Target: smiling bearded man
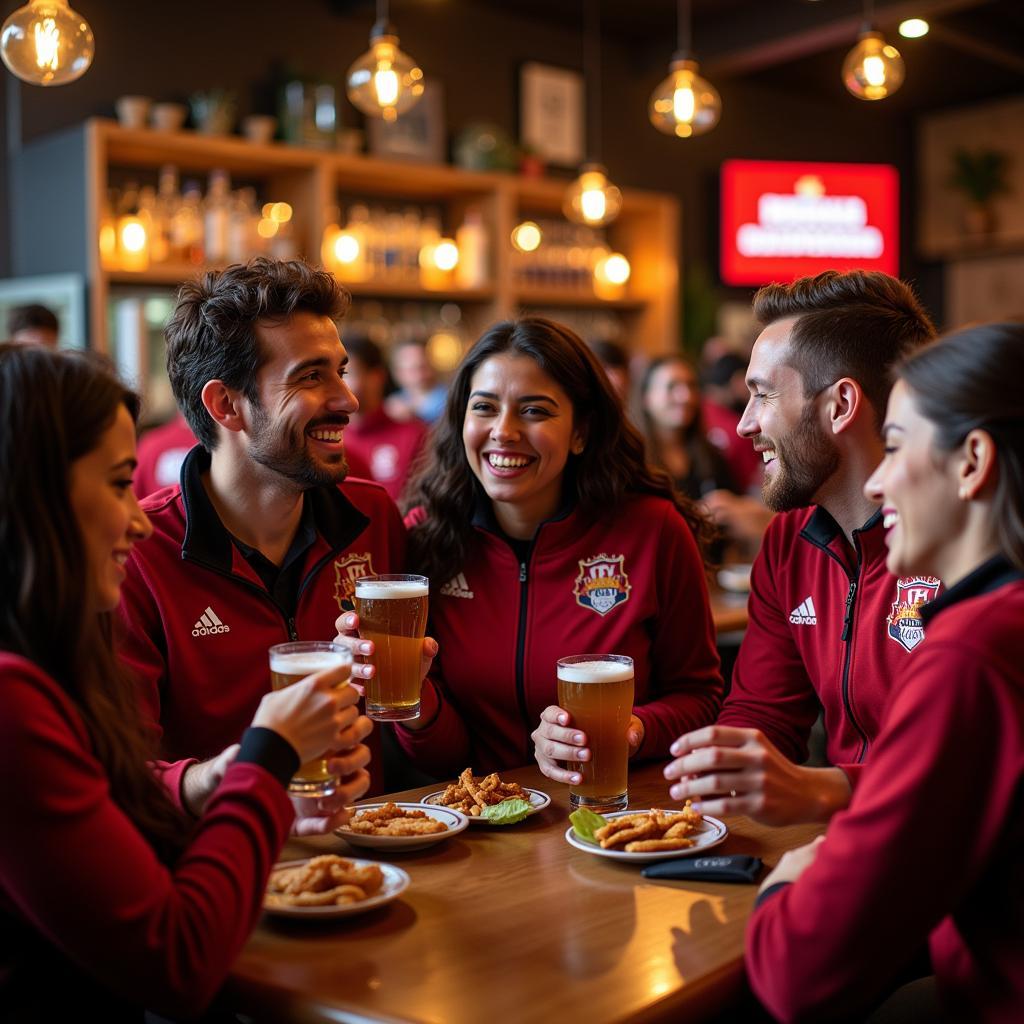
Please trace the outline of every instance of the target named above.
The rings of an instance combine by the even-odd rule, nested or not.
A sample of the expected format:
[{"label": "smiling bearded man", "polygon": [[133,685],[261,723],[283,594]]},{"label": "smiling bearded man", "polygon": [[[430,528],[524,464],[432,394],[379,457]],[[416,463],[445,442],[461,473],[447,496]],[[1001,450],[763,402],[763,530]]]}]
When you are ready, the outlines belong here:
[{"label": "smiling bearded man", "polygon": [[[132,554],[120,610],[120,652],[138,678],[141,704],[160,736],[163,758],[215,758],[203,764],[179,763],[180,791],[186,806],[224,749],[236,742],[270,684],[266,649],[282,641],[334,639],[337,617],[348,608],[358,576],[402,570],[404,531],[394,504],[379,484],[348,478],[343,434],[358,402],[344,379],[348,358],[336,325],[348,306],[348,296],[331,275],[298,262],[258,258],[183,285],[167,329],[168,370],[175,397],[199,443],[185,459],[179,486],[158,491],[143,503],[155,527],[152,542]],[[382,791],[381,763],[374,752],[373,791]],[[356,664],[352,677],[365,678],[369,666]],[[339,757],[336,774],[355,770]],[[309,809],[313,820],[325,807]],[[376,732],[371,749],[380,750]]]},{"label": "smiling bearded man", "polygon": [[[752,571],[748,626],[734,670],[732,685],[716,724],[678,738],[665,773],[673,799],[691,799],[709,814],[746,814],[770,824],[825,820],[848,803],[862,764],[869,756],[890,692],[908,669],[909,652],[924,639],[917,615],[920,603],[937,595],[940,581],[929,578],[899,579],[888,573],[881,510],[864,496],[863,486],[882,456],[881,427],[894,363],[934,336],[933,326],[909,286],[881,272],[828,272],[787,285],[768,285],[755,295],[754,312],[763,328],[753,348],[746,379],[750,398],[737,429],[765,459],[764,502],[779,514],[771,521]],[[808,737],[819,712],[823,715],[829,768],[805,767]]]}]

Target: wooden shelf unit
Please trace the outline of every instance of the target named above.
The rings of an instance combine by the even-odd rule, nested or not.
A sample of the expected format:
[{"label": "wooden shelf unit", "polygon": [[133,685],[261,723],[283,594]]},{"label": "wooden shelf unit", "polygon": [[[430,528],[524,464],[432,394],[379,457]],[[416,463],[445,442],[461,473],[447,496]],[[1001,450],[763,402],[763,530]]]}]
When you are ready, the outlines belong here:
[{"label": "wooden shelf unit", "polygon": [[480,208],[487,229],[491,268],[490,283],[480,288],[425,289],[413,283],[362,281],[346,285],[356,297],[470,304],[474,327],[536,308],[609,309],[623,318],[628,348],[653,353],[672,350],[678,345],[680,209],[675,196],[624,189],[621,215],[606,231],[610,246],[628,257],[633,273],[621,296],[607,300],[579,288],[529,287],[513,279],[510,233],[522,217],[542,213],[558,216],[567,182],[363,157],[273,143],[259,146],[237,137],[210,137],[195,133],[124,129],[111,120],[93,119],[71,130],[28,143],[18,156],[18,204],[13,226],[15,274],[22,275],[65,271],[82,273],[88,284],[89,337],[92,348],[108,348],[107,307],[111,289],[132,285],[170,288],[208,268],[164,263],[142,271],[103,269],[98,248],[99,222],[112,171],[156,171],[162,164],[176,164],[183,179],[222,167],[235,179],[258,182],[267,198],[291,203],[299,254],[317,263],[330,210],[342,195],[362,200],[437,205],[444,209],[452,234],[467,207]]}]

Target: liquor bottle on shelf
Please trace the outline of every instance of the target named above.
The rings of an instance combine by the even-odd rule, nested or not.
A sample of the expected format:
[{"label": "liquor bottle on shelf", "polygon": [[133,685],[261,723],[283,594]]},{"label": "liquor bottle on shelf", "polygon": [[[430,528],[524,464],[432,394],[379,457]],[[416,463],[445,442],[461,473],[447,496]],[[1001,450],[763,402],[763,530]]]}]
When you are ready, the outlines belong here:
[{"label": "liquor bottle on shelf", "polygon": [[485,286],[488,279],[488,244],[487,233],[480,210],[471,208],[467,210],[462,224],[456,232],[456,241],[459,257],[455,270],[456,283],[464,288],[477,288]]},{"label": "liquor bottle on shelf", "polygon": [[127,182],[121,197],[117,222],[117,256],[118,264],[122,269],[132,271],[143,271],[149,267],[149,237],[147,227],[140,213],[138,186],[136,182]]},{"label": "liquor bottle on shelf", "polygon": [[178,171],[174,165],[167,164],[161,167],[159,174],[159,182],[154,211],[154,230],[152,250],[153,262],[161,263],[175,258],[174,249],[173,227],[176,214],[181,202],[181,198],[178,187]]},{"label": "liquor bottle on shelf", "polygon": [[105,195],[99,217],[99,229],[98,238],[101,266],[107,270],[117,268],[117,241],[116,218],[114,212],[118,205],[119,193],[114,189],[110,189]]},{"label": "liquor bottle on shelf", "polygon": [[227,258],[230,263],[244,262],[262,250],[262,240],[255,229],[260,215],[257,205],[255,188],[247,187],[239,190],[231,197],[228,226]]},{"label": "liquor bottle on shelf", "polygon": [[215,169],[210,172],[208,191],[203,204],[204,240],[205,256],[207,261],[213,263],[224,263],[228,258],[228,231],[230,212],[229,178],[225,170]]},{"label": "liquor bottle on shelf", "polygon": [[185,183],[182,199],[174,216],[171,233],[172,241],[172,255],[175,260],[195,266],[202,265],[205,259],[204,238],[204,226],[201,191],[198,181],[190,180]]}]

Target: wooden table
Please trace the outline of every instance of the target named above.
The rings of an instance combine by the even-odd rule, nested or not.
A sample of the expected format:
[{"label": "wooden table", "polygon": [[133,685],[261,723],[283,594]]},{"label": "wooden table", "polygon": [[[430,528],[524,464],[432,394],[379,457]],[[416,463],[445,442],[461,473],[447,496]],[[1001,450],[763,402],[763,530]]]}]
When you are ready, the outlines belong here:
[{"label": "wooden table", "polygon": [[[236,963],[226,991],[229,1005],[260,1022],[437,1022],[441,1024],[512,1024],[541,1022],[706,1021],[742,994],[743,929],[757,891],[754,885],[646,881],[637,867],[579,852],[564,840],[569,808],[567,788],[543,778],[535,767],[506,774],[553,797],[551,807],[517,825],[501,828],[471,827],[452,840],[423,850],[386,857],[409,872],[413,884],[397,901],[361,916],[310,923],[265,917]],[[822,830],[811,825],[772,829],[735,817],[720,852],[753,854],[774,865],[785,850],[810,840]],[[631,807],[664,806],[668,796],[659,765],[642,766],[630,780]],[[378,859],[377,851],[352,850],[339,838],[290,841],[284,856],[297,857],[328,851]],[[395,798],[416,799],[430,790],[422,788]]]}]

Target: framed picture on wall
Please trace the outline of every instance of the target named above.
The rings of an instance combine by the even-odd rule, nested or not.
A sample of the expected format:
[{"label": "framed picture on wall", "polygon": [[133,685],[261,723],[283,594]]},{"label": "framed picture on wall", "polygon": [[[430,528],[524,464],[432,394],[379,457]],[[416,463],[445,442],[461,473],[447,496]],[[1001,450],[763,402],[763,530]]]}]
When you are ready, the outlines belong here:
[{"label": "framed picture on wall", "polygon": [[425,81],[424,94],[415,105],[392,122],[387,122],[379,118],[367,118],[368,146],[370,154],[376,157],[406,159],[424,162],[444,163],[446,158],[446,136],[442,85],[432,78]]},{"label": "framed picture on wall", "polygon": [[577,167],[584,159],[585,98],[583,76],[578,72],[536,62],[526,62],[520,68],[520,142],[549,164],[567,167]]}]

